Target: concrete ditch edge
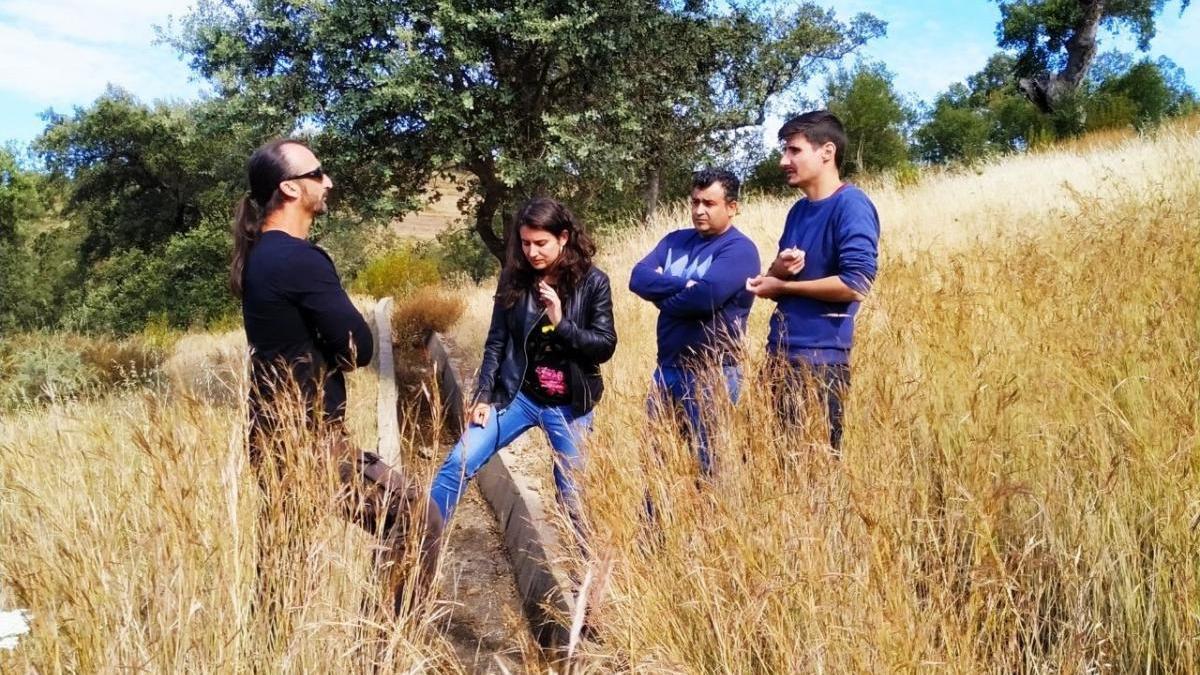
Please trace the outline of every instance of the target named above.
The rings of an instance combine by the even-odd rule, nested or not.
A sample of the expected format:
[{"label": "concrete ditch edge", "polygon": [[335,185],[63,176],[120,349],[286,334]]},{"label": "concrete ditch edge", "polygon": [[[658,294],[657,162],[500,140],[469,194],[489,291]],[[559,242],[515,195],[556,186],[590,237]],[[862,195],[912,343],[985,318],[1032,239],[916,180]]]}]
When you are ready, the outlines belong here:
[{"label": "concrete ditch edge", "polygon": [[392,466],[396,466],[400,458],[400,445],[397,403],[398,395],[392,350],[393,344],[391,325],[393,302],[392,297],[384,297],[376,302],[374,313],[375,329],[375,344],[374,361],[378,375],[377,420],[377,452],[384,461]]},{"label": "concrete ditch edge", "polygon": [[[575,602],[567,573],[552,561],[548,551],[559,550],[557,531],[549,519],[540,499],[527,478],[514,471],[506,451],[501,451],[494,456],[476,476],[476,482],[501,527],[524,610],[539,644],[546,649],[566,648],[569,637],[568,623],[574,614]],[[462,420],[465,409],[464,390],[459,374],[452,364],[444,342],[447,338],[434,332],[425,344],[434,367],[448,419]]]}]

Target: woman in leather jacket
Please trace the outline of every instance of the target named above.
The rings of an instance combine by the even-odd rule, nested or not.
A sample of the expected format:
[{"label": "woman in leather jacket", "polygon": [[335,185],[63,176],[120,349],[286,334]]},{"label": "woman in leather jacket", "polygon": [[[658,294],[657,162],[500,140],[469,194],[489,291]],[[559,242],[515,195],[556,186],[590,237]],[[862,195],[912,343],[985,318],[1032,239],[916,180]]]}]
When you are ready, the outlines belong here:
[{"label": "woman in leather jacket", "polygon": [[558,495],[579,530],[578,491],[574,475],[582,466],[581,441],[591,427],[593,408],[604,390],[599,367],[613,355],[616,343],[609,277],[591,263],[596,248],[573,214],[562,203],[541,197],[525,203],[513,221],[506,263],[500,278],[472,406],[468,409],[466,431],[447,456],[433,483],[431,497],[444,518],[449,518],[465,490],[465,485],[493,455],[533,426],[542,428],[555,452],[554,475]]}]

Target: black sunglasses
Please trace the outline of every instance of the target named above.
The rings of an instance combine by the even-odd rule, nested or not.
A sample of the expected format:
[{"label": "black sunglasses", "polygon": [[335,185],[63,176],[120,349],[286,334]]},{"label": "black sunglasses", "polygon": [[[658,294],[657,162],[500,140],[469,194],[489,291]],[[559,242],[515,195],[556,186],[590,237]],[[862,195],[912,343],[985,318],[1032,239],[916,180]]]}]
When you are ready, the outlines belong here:
[{"label": "black sunglasses", "polygon": [[307,179],[322,180],[327,175],[323,167],[320,166],[308,172],[301,174],[292,176],[285,178],[280,181]]}]

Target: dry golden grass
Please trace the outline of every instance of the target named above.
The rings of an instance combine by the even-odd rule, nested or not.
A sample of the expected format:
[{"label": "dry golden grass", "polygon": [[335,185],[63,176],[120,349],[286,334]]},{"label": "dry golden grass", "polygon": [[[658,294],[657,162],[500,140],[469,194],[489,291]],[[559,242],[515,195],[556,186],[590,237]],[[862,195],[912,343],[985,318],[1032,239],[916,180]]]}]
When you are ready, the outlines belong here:
[{"label": "dry golden grass", "polygon": [[[615,560],[608,593],[592,617],[604,642],[587,647],[582,669],[694,672],[885,672],[931,668],[961,672],[1200,671],[1200,461],[1197,419],[1200,388],[1200,230],[1200,137],[1167,131],[1154,138],[1129,140],[1084,156],[1054,152],[1013,158],[970,172],[934,177],[913,188],[873,186],[884,229],[881,275],[860,317],[843,461],[830,459],[819,424],[798,434],[780,430],[771,415],[760,357],[771,303],[759,302],[752,317],[747,386],[737,409],[717,405],[722,469],[715,486],[697,491],[693,457],[670,431],[649,425],[643,411],[654,354],[654,308],[621,291],[633,263],[670,227],[687,225],[681,212],[608,244],[600,264],[613,278],[620,345],[604,372],[609,389],[597,412],[585,493],[599,557]],[[739,224],[770,252],[788,204],[748,203]],[[469,318],[456,334],[473,351],[481,340],[488,288],[468,298]],[[642,503],[648,489],[663,515],[657,537],[643,526]]]},{"label": "dry golden grass", "polygon": [[[614,566],[592,620],[604,642],[584,644],[578,669],[694,672],[897,671],[1200,671],[1200,471],[1197,400],[1200,395],[1200,232],[1200,140],[1190,128],[1105,145],[1088,154],[1053,151],[1001,160],[970,172],[932,175],[916,186],[870,185],[885,227],[880,278],[861,315],[843,459],[835,463],[820,443],[820,424],[791,436],[776,428],[761,379],[761,355],[770,303],[758,303],[752,316],[746,394],[736,409],[717,404],[721,473],[713,487],[697,491],[690,453],[672,433],[646,423],[644,400],[654,356],[654,308],[623,291],[630,267],[666,230],[688,223],[678,208],[652,224],[604,242],[601,264],[613,280],[620,346],[604,372],[609,390],[597,413],[584,492],[597,552]],[[171,386],[121,392],[86,403],[66,401],[0,416],[0,599],[33,610],[33,629],[15,652],[0,652],[3,672],[448,671],[459,666],[426,607],[393,618],[378,608],[383,601],[363,534],[332,512],[327,472],[299,453],[311,440],[298,435],[289,446],[309,478],[287,517],[262,511],[244,451],[240,336],[184,336],[166,365]],[[455,334],[466,352],[478,354],[491,309],[491,286],[462,289],[467,315]],[[773,250],[788,202],[748,202],[739,223],[767,253]],[[351,378],[352,429],[356,442],[373,445],[374,382],[363,372]],[[276,612],[252,612],[260,536],[280,542],[266,563],[283,607]],[[657,537],[641,526],[642,499],[648,488],[662,514]]]},{"label": "dry golden grass", "polygon": [[[332,463],[320,462],[311,433],[291,429],[281,444],[292,471],[283,498],[263,500],[245,452],[244,341],[239,331],[219,336],[185,336],[165,367],[169,377],[161,388],[120,392],[85,403],[69,401],[0,417],[0,593],[8,606],[30,607],[34,626],[14,653],[0,651],[0,672],[372,672],[455,671],[460,667],[437,624],[444,607],[421,605],[397,617],[375,571],[370,539],[337,514]],[[366,370],[350,377],[350,431],[359,446],[374,447],[376,378]],[[260,567],[274,603],[269,610],[255,609]],[[260,555],[258,540],[272,542]]]}]

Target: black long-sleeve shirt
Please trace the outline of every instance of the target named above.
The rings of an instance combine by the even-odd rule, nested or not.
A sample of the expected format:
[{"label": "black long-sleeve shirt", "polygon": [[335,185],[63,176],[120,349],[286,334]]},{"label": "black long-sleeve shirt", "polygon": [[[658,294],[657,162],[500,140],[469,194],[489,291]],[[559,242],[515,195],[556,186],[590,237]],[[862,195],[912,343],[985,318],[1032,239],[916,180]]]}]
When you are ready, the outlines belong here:
[{"label": "black long-sleeve shirt", "polygon": [[318,385],[322,384],[323,395],[322,408],[327,419],[338,420],[344,416],[346,389],[343,371],[367,365],[372,358],[373,340],[368,324],[351,302],[342,286],[332,261],[324,251],[307,241],[277,230],[264,232],[249,252],[245,267],[243,289],[243,318],[253,366],[251,400],[252,413],[260,411],[263,404],[272,400],[283,375],[291,375],[304,394],[310,413],[315,411]]}]

